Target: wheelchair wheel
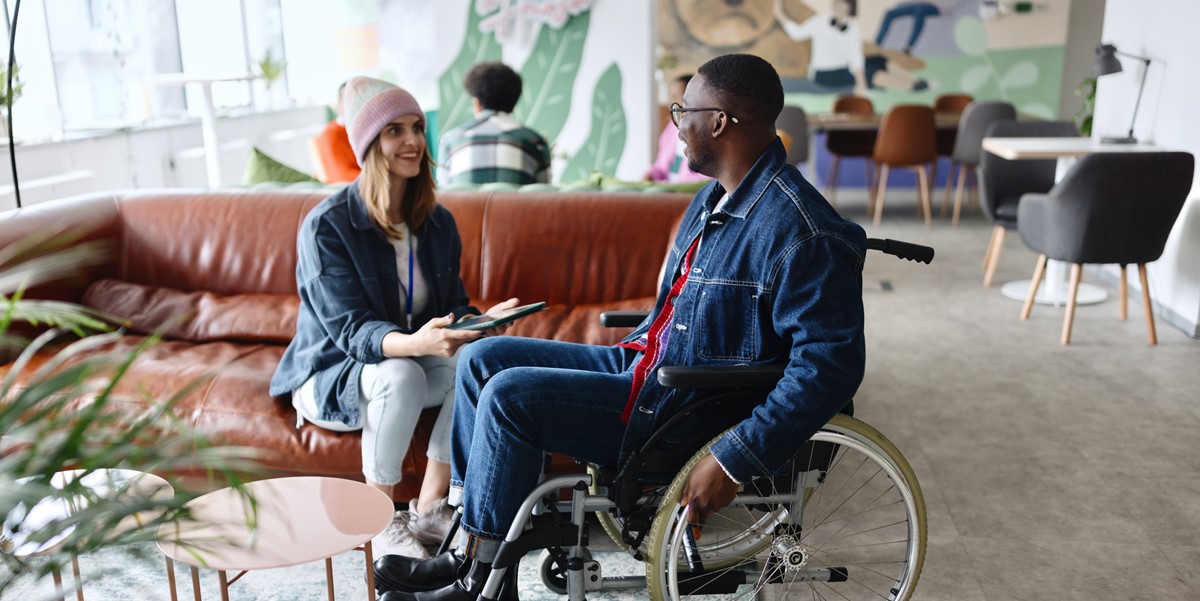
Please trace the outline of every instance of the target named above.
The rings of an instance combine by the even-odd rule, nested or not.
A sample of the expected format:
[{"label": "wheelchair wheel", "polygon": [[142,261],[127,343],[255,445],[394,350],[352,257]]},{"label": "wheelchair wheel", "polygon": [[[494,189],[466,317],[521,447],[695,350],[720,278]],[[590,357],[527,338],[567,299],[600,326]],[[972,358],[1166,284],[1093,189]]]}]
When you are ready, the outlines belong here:
[{"label": "wheelchair wheel", "polygon": [[[678,503],[690,474],[700,460],[710,454],[707,446],[695,454],[672,481],[661,503],[648,538],[646,568],[651,600],[664,601],[691,595],[721,595],[730,599],[879,599],[907,601],[914,590],[922,568],[926,541],[925,501],[911,468],[895,446],[872,427],[852,417],[838,415],[819,431],[779,475],[750,483],[731,506],[711,517],[697,539],[686,525],[687,511]],[[720,562],[709,561],[703,549],[714,541],[739,541],[723,551]]]},{"label": "wheelchair wheel", "polygon": [[[597,511],[595,515],[603,530],[611,539],[622,552],[630,552],[629,545],[624,542],[621,535],[623,527],[622,521],[615,515],[607,511]],[[596,484],[599,479],[599,468],[592,464],[587,464],[587,471],[592,477],[593,484],[589,488],[589,494],[599,496],[604,496],[604,490]]]},{"label": "wheelchair wheel", "polygon": [[[719,511],[714,519],[737,520],[744,524],[744,528],[717,531],[700,543],[698,549],[707,566],[716,567],[727,567],[741,563],[744,556],[759,552],[767,542],[766,538],[755,533],[772,530],[786,516],[786,512],[778,511],[766,511],[743,508],[727,508]],[[630,552],[630,546],[620,537],[624,525],[622,519],[606,511],[598,511],[595,516],[605,532],[622,552]],[[604,492],[601,487],[591,486],[588,493],[602,496]],[[595,477],[599,470],[593,465],[589,465],[587,470]],[[753,519],[747,523],[747,516]]]}]

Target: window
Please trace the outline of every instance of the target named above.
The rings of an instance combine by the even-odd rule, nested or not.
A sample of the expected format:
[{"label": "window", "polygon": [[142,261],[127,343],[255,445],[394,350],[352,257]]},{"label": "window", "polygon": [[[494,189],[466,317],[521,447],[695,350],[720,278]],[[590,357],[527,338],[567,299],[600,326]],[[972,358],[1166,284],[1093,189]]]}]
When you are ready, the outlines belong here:
[{"label": "window", "polygon": [[[198,77],[248,77],[268,51],[274,61],[286,61],[281,0],[23,0],[20,10],[15,51],[24,89],[14,108],[16,135],[27,142],[56,139],[64,135],[142,125],[189,114],[198,115],[204,101],[198,88],[156,84],[155,76],[181,73]],[[216,108],[253,110],[285,105],[290,102],[286,75],[268,86],[263,80],[222,82],[213,85],[213,103]],[[3,0],[7,24],[15,4],[12,0]],[[8,27],[0,36],[7,49]]]}]

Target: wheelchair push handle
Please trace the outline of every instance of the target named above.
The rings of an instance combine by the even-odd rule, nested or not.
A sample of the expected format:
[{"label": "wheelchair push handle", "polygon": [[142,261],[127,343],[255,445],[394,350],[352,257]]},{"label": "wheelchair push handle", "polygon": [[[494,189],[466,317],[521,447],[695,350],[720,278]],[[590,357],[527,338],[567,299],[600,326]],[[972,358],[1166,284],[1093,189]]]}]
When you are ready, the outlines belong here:
[{"label": "wheelchair push handle", "polygon": [[867,248],[873,250],[879,250],[887,254],[893,255],[899,258],[929,264],[933,260],[935,252],[933,248],[926,246],[890,239],[868,238],[867,243]]}]

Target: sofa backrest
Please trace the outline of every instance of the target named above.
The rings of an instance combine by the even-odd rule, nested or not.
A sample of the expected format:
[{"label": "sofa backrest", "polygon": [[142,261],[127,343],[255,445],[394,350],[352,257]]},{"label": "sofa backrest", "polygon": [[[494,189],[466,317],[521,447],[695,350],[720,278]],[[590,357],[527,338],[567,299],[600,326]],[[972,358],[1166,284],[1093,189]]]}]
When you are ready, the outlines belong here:
[{"label": "sofa backrest", "polygon": [[493,194],[486,207],[486,228],[480,241],[481,279],[478,297],[497,300],[516,296],[528,302],[544,300],[550,304],[576,305],[609,302],[655,295],[658,274],[672,238],[674,225],[690,199],[688,195],[632,193],[543,194],[511,192]]},{"label": "sofa backrest", "polygon": [[[9,243],[30,232],[60,226],[83,232],[85,239],[111,238],[112,254],[78,278],[40,290],[31,296],[74,301],[130,319],[134,331],[146,332],[165,328],[167,337],[200,342],[218,340],[287,342],[294,332],[296,305],[296,234],[306,214],[329,193],[323,190],[143,190],[90,195],[39,205],[0,216],[0,242]],[[691,197],[684,194],[641,193],[489,192],[470,191],[441,193],[438,200],[453,213],[463,242],[461,276],[472,299],[496,301],[515,296],[529,302],[544,300],[553,305],[593,305],[653,296],[660,267],[678,219]],[[195,317],[189,321],[177,320],[182,313]]]}]

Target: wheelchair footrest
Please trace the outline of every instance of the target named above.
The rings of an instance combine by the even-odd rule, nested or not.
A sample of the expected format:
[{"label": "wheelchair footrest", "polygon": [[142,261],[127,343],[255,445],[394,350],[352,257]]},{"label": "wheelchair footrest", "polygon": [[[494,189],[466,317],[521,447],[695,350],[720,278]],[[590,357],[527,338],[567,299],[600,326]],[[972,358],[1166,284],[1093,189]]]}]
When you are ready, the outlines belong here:
[{"label": "wheelchair footrest", "polygon": [[521,558],[531,551],[551,547],[566,547],[581,544],[586,546],[588,542],[587,529],[571,523],[557,525],[551,523],[540,526],[536,525],[522,534],[517,540],[502,543],[493,562],[493,568],[502,568],[514,566],[519,562]]}]

